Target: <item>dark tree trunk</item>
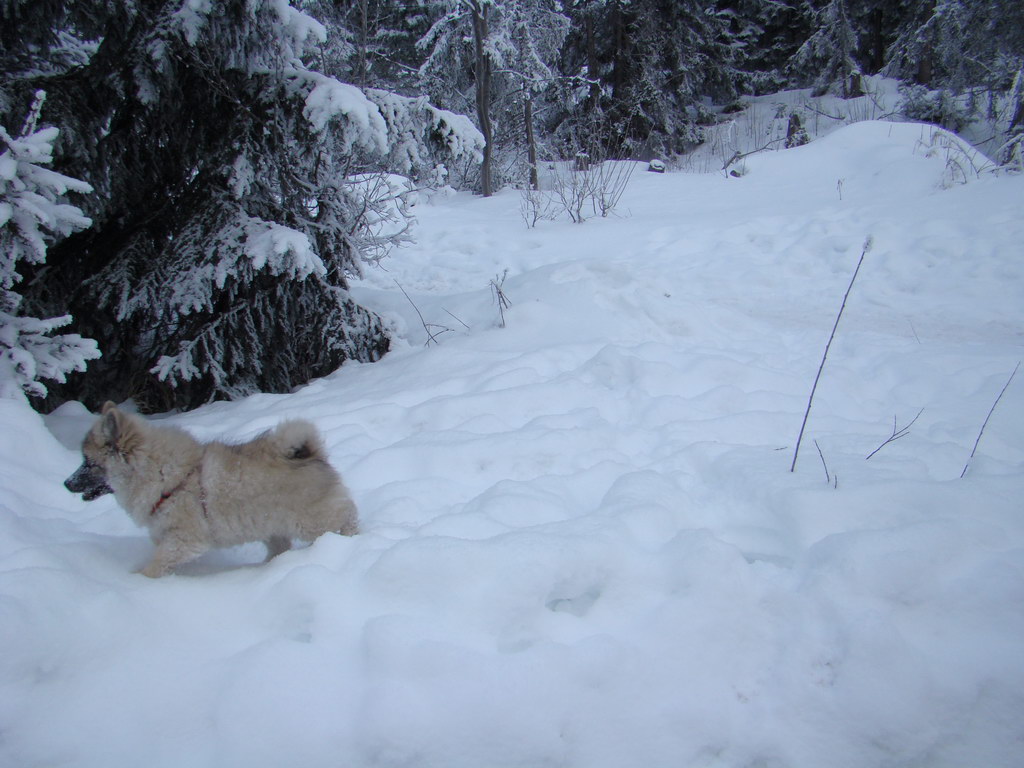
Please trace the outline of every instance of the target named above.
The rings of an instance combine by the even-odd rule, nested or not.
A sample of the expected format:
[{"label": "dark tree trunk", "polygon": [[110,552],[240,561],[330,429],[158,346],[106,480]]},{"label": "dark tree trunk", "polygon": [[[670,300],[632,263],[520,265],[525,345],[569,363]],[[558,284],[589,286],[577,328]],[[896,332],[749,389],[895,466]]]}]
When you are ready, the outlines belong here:
[{"label": "dark tree trunk", "polygon": [[481,192],[486,198],[493,194],[492,179],[492,165],[493,135],[490,112],[492,67],[491,59],[484,46],[489,34],[488,23],[488,6],[484,6],[477,0],[473,0],[471,6],[475,48],[476,106],[480,128],[485,140],[484,155],[481,170]]},{"label": "dark tree trunk", "polygon": [[594,33],[593,17],[587,13],[584,17],[584,23],[587,58],[588,76],[591,80],[588,97],[587,111],[591,113],[595,112],[599,105],[600,97],[599,64]]},{"label": "dark tree trunk", "polygon": [[357,85],[364,86],[368,84],[368,47],[369,27],[368,0],[358,0],[358,12],[359,24],[357,34]]},{"label": "dark tree trunk", "polygon": [[528,152],[529,178],[529,184],[531,189],[535,190],[539,189],[539,181],[538,177],[536,144],[534,132],[533,119],[533,107],[532,98],[528,95],[525,101],[524,112],[525,127]]}]

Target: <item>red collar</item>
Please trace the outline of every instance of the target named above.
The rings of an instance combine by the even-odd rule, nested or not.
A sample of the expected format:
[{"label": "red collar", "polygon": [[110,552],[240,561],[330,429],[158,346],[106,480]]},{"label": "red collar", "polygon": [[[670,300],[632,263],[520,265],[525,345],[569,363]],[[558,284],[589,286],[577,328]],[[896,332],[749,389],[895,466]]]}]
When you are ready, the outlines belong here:
[{"label": "red collar", "polygon": [[[173,488],[162,493],[150,511],[149,516],[154,518],[162,504],[183,488],[190,478],[195,474],[201,472],[201,465],[197,465],[184,477],[180,483]],[[200,500],[204,516],[208,516],[205,491],[202,487],[200,478]]]},{"label": "red collar", "polygon": [[160,506],[178,490],[180,489],[181,485],[180,485],[170,491],[162,493],[160,497],[152,508],[149,514],[151,517],[155,516]]}]

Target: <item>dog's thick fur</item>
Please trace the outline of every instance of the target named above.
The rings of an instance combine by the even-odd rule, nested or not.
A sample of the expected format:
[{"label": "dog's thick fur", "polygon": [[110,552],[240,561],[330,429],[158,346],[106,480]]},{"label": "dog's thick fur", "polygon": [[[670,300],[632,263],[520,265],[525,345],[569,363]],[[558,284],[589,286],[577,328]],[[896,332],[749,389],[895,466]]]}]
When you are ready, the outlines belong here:
[{"label": "dog's thick fur", "polygon": [[89,500],[111,492],[136,523],[148,529],[157,549],[142,574],[156,578],[211,549],[256,541],[265,541],[269,559],[290,548],[292,539],[311,541],[327,531],[350,535],[358,533],[357,510],[337,472],[329,464],[317,428],[303,420],[287,421],[249,442],[236,445],[214,442],[202,444],[179,428],[157,426],[122,411],[109,401],[83,442],[83,464],[65,483],[67,488]]}]

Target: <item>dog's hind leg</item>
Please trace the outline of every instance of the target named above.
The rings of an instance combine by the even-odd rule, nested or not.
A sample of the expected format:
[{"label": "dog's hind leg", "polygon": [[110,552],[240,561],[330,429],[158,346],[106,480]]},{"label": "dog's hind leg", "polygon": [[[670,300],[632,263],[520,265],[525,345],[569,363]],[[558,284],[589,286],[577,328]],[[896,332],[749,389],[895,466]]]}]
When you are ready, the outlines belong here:
[{"label": "dog's hind leg", "polygon": [[359,534],[359,521],[357,508],[347,493],[341,499],[336,514],[336,519],[340,521],[340,525],[335,530],[343,536],[353,536]]},{"label": "dog's hind leg", "polygon": [[267,552],[266,561],[269,561],[278,555],[290,549],[292,544],[290,538],[283,536],[274,535],[269,537],[265,541]]}]

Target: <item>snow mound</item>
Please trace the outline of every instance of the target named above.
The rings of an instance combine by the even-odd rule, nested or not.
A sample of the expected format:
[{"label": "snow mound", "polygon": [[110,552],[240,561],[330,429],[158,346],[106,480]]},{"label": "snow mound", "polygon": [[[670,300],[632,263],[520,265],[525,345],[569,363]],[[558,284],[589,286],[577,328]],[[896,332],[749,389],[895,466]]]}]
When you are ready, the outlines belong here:
[{"label": "snow mound", "polygon": [[752,156],[745,163],[755,172],[771,169],[784,182],[787,177],[800,180],[818,193],[846,201],[865,203],[880,196],[900,200],[979,179],[994,168],[988,159],[954,134],[931,125],[874,121],[862,121],[838,129],[811,143],[782,152],[771,152]]}]

